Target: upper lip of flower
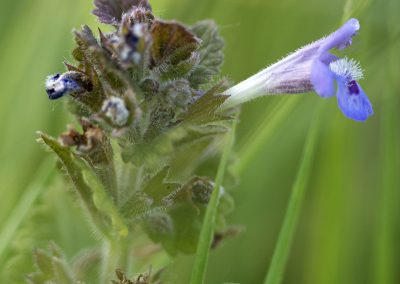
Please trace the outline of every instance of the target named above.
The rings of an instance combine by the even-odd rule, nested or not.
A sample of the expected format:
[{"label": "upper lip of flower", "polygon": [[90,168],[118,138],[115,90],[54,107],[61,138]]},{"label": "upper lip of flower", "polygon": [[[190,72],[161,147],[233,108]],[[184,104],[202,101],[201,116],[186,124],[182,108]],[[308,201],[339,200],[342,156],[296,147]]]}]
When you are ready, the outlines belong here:
[{"label": "upper lip of flower", "polygon": [[362,78],[362,70],[357,62],[346,58],[340,59],[328,52],[335,47],[340,50],[345,48],[352,43],[352,37],[360,30],[360,25],[358,19],[350,19],[339,29],[327,37],[317,42],[319,46],[312,63],[311,72],[311,81],[317,94],[323,97],[329,97],[335,95],[335,88],[334,84],[336,80],[337,88],[336,94],[338,101],[338,105],[345,116],[354,120],[361,121],[365,121],[369,116],[373,114],[372,106],[364,92],[358,84],[357,80]]}]

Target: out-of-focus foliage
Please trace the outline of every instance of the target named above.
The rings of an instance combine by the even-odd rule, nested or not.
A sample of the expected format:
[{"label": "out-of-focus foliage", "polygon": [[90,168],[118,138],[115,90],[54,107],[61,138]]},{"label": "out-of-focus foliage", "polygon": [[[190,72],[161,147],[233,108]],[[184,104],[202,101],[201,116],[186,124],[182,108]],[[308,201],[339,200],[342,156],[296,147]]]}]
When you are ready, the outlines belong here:
[{"label": "out-of-focus foliage", "polygon": [[[362,83],[374,106],[375,114],[366,124],[360,124],[343,118],[332,100],[326,103],[321,121],[322,129],[318,139],[316,156],[299,226],[283,283],[329,284],[344,283],[399,283],[400,276],[394,265],[399,262],[399,245],[396,238],[400,232],[398,199],[399,177],[399,101],[400,25],[398,21],[400,2],[396,0],[347,1],[309,0],[268,1],[186,0],[155,0],[151,3],[155,13],[165,18],[176,18],[183,22],[194,23],[204,18],[212,18],[219,24],[226,43],[223,73],[236,81],[242,80],[291,51],[339,26],[343,16],[355,16],[360,20],[361,30],[357,43],[350,48],[351,56],[361,61],[365,72],[365,79]],[[67,121],[61,102],[49,103],[43,90],[43,80],[48,74],[62,71],[61,57],[71,60],[69,53],[73,45],[70,34],[71,27],[79,28],[84,22],[94,29],[98,24],[89,13],[93,9],[91,1],[65,0],[2,0],[0,4],[0,118],[0,191],[1,195],[0,226],[2,230],[24,192],[35,179],[35,173],[45,154],[35,141],[35,131],[41,129],[52,134],[62,131]],[[246,226],[246,232],[227,242],[211,256],[207,283],[235,282],[240,283],[261,283],[264,278],[275,244],[285,210],[289,191],[295,177],[305,136],[312,117],[311,113],[320,100],[314,94],[302,95],[293,111],[285,114],[283,119],[263,147],[241,173],[241,181],[235,192],[236,208],[229,221]],[[34,271],[31,252],[34,247],[44,248],[49,245],[45,240],[54,240],[63,248],[67,259],[97,261],[95,252],[79,251],[79,247],[92,246],[97,240],[74,204],[72,194],[57,181],[54,186],[43,193],[0,259],[1,282],[24,283],[22,278],[11,278],[17,269],[22,274]],[[263,120],[279,101],[292,98],[269,97],[244,105],[238,130],[236,147],[238,162],[258,133],[269,124]],[[176,283],[186,283],[193,258],[181,256],[174,262]],[[384,281],[378,282],[380,271],[389,276]]]}]

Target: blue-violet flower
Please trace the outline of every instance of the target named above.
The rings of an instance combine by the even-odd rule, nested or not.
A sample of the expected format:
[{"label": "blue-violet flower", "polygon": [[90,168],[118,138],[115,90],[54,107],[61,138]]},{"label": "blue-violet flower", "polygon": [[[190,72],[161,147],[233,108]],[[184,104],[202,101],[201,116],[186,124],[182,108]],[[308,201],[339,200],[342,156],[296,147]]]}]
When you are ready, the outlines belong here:
[{"label": "blue-violet flower", "polygon": [[284,94],[293,94],[304,93],[315,91],[320,97],[332,97],[335,93],[335,81],[337,86],[336,96],[338,101],[338,105],[345,116],[357,121],[364,121],[373,114],[372,105],[357,81],[363,77],[362,70],[357,61],[345,58],[341,59],[329,52],[330,50],[335,48],[341,50],[352,44],[352,38],[360,28],[359,20],[355,19],[350,19],[341,27],[330,35],[310,44],[305,46],[246,80],[227,90],[225,94],[230,96],[220,108],[225,109],[230,108],[263,95]]}]

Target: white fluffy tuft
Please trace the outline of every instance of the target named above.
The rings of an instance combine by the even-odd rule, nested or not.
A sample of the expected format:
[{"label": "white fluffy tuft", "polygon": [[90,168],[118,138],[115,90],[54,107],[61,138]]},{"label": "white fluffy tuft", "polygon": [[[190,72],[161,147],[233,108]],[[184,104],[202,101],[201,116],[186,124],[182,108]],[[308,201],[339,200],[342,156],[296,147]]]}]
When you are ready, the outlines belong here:
[{"label": "white fluffy tuft", "polygon": [[349,59],[346,57],[342,59],[339,59],[331,63],[330,64],[330,68],[336,75],[352,80],[359,80],[363,78],[363,70],[361,67],[359,62],[353,59]]}]

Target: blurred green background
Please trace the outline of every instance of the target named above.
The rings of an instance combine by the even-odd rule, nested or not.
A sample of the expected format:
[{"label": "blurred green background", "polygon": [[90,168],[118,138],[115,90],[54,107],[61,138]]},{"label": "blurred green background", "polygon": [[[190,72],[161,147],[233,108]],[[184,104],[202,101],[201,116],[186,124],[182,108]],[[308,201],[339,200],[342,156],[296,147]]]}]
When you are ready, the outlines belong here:
[{"label": "blurred green background", "polygon": [[[373,104],[375,113],[366,123],[359,123],[346,119],[340,112],[334,98],[324,101],[314,94],[285,97],[265,97],[244,106],[241,114],[236,146],[238,163],[246,155],[257,135],[268,129],[260,148],[241,165],[241,182],[234,192],[236,208],[230,219],[231,223],[245,226],[245,233],[228,241],[211,255],[206,283],[262,283],[268,267],[282,222],[291,188],[297,173],[305,140],[316,108],[323,108],[313,163],[301,217],[283,283],[327,284],[332,283],[400,283],[400,158],[399,154],[400,64],[400,0],[355,1],[300,0],[152,0],[154,13],[166,19],[175,18],[190,24],[205,18],[212,18],[216,20],[226,41],[224,73],[237,82],[244,79],[292,51],[334,30],[348,17],[357,17],[361,23],[361,31],[345,54],[360,61],[365,71],[365,78],[361,83]],[[35,141],[35,130],[41,130],[56,135],[64,130],[69,120],[61,102],[48,102],[44,89],[44,79],[49,74],[63,71],[62,59],[71,59],[70,52],[73,45],[71,29],[87,22],[93,29],[98,25],[91,14],[92,4],[90,0],[0,0],[0,227],[4,236],[3,225],[19,212],[12,212],[32,184],[41,179],[37,171],[45,157],[50,156]],[[70,257],[83,246],[95,242],[95,238],[80,215],[68,193],[55,187],[47,189],[28,213],[24,221],[12,236],[13,242],[0,256],[1,283],[24,283],[21,275],[32,270],[30,252],[34,246],[45,246],[48,240],[56,240]],[[277,112],[281,117],[273,127],[266,118],[273,108],[284,101],[296,100],[295,106],[287,111]],[[177,273],[183,284],[190,273],[192,257],[181,256],[176,262]]]}]

